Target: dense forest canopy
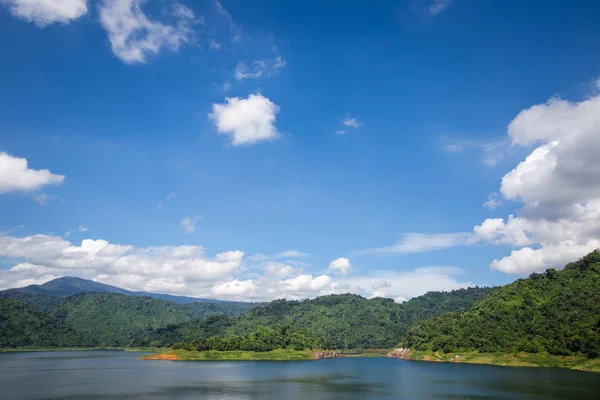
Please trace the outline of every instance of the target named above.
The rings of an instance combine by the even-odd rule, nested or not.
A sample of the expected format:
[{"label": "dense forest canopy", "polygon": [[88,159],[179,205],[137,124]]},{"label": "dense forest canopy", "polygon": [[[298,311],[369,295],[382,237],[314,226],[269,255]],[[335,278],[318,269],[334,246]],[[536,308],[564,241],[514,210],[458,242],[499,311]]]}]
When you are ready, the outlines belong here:
[{"label": "dense forest canopy", "polygon": [[0,298],[0,348],[28,347],[31,346],[43,348],[81,346],[80,336],[66,325],[64,322],[50,316],[21,301],[12,299]]},{"label": "dense forest canopy", "polygon": [[576,262],[570,263],[561,271],[550,269],[543,273],[534,273],[526,279],[520,279],[497,290],[466,312],[453,312],[414,324],[402,340],[402,345],[419,350],[454,352],[475,350],[483,352],[505,352],[518,351],[534,353],[542,351],[557,355],[583,354],[592,357],[600,357],[600,252],[595,251]]},{"label": "dense forest canopy", "polygon": [[276,300],[253,308],[248,314],[237,318],[211,318],[201,321],[194,321],[157,330],[145,337],[138,345],[155,345],[170,346],[177,342],[186,341],[213,336],[248,335],[263,327],[273,327],[283,323],[308,332],[327,348],[351,349],[356,348],[387,348],[395,345],[411,324],[418,320],[441,314],[450,311],[467,309],[496,289],[492,288],[470,288],[446,292],[431,292],[401,304],[389,299],[380,298],[368,299],[352,294],[323,296],[318,298],[299,301]]}]

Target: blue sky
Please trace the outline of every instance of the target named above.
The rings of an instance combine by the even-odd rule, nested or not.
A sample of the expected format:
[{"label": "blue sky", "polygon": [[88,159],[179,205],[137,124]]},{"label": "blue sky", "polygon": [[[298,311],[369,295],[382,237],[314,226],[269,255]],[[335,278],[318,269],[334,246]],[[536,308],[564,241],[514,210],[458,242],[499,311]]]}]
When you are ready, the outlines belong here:
[{"label": "blue sky", "polygon": [[600,148],[600,54],[596,51],[600,28],[600,5],[593,1],[428,1],[327,2],[118,0],[0,0],[0,227],[0,287],[24,286],[64,275],[76,275],[134,289],[230,299],[253,300],[312,297],[320,294],[350,292],[403,300],[431,290],[445,290],[472,285],[497,285],[551,267],[558,268],[600,245],[600,165],[595,155]]}]

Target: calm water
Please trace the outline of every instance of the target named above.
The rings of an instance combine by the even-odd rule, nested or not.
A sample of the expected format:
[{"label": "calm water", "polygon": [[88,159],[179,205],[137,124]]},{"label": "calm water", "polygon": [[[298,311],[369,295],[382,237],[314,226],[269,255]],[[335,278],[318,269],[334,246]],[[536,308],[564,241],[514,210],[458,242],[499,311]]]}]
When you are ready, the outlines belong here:
[{"label": "calm water", "polygon": [[151,400],[166,399],[203,399],[210,400],[285,399],[406,399],[411,400],[434,399],[487,399],[600,399],[600,374],[551,369],[507,368],[489,366],[412,362],[390,359],[345,358],[316,361],[286,362],[191,362],[139,361],[135,359],[142,353],[99,351],[85,352],[0,353],[0,398],[4,400],[21,399],[62,399],[66,400],[137,399]]}]

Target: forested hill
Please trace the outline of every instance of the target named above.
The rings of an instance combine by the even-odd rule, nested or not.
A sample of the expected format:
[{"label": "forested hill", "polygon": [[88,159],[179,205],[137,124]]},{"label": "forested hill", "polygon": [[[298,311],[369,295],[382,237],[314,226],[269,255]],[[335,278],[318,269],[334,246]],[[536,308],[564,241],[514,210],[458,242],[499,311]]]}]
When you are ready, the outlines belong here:
[{"label": "forested hill", "polygon": [[64,299],[56,296],[20,292],[16,295],[37,304],[37,308],[18,299],[0,298],[2,305],[0,312],[0,347],[89,347],[106,346],[127,347],[138,341],[156,329],[217,315],[227,315],[234,316],[247,313],[254,304],[237,302],[201,302],[182,304],[144,297],[131,296],[118,293],[81,293]]},{"label": "forested hill", "polygon": [[445,292],[431,292],[401,304],[396,303],[392,300],[383,298],[367,299],[353,294],[323,296],[315,299],[296,301],[277,300],[253,308],[249,314],[235,318],[219,318],[215,317],[202,321],[195,321],[154,331],[137,345],[155,345],[170,346],[174,343],[213,336],[248,335],[263,327],[272,327],[280,325],[288,325],[308,332],[322,343],[326,347],[336,347],[341,349],[364,348],[388,348],[394,346],[412,323],[423,318],[427,318],[447,312],[470,308],[474,303],[486,297],[495,288],[471,288]]},{"label": "forested hill", "polygon": [[413,349],[452,352],[476,350],[482,352],[507,352],[520,351],[534,353],[543,351],[557,355],[584,354],[591,358],[600,356],[600,252],[595,251],[576,262],[570,263],[561,271],[550,269],[544,273],[531,275],[526,279],[520,279],[497,290],[467,312],[455,312],[417,323],[409,329],[401,344]]},{"label": "forested hill", "polygon": [[246,313],[253,305],[249,303],[192,303],[183,305],[147,297],[130,296],[116,293],[82,293],[67,298],[51,311],[50,315],[65,323],[81,335],[86,345],[91,346],[129,346],[143,337],[153,330],[198,319],[202,319],[212,315],[229,315],[233,316]]},{"label": "forested hill", "polygon": [[10,299],[0,298],[0,348],[23,347],[38,347],[42,348],[61,347],[69,347],[80,346],[81,342],[78,334],[71,329],[64,323],[44,313],[21,301]]}]

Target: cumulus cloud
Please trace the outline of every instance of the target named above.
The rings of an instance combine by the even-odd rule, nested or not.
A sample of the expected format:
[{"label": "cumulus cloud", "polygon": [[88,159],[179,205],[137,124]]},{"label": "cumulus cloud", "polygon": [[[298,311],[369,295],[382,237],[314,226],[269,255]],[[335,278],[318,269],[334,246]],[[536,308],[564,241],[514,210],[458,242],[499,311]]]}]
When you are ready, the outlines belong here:
[{"label": "cumulus cloud", "polygon": [[543,104],[535,105],[520,112],[508,127],[508,134],[514,146],[536,146],[526,158],[502,178],[500,192],[505,199],[522,203],[523,207],[514,214],[504,218],[488,219],[474,227],[474,235],[491,243],[508,245],[515,248],[509,255],[491,263],[491,268],[508,273],[525,274],[550,268],[561,268],[566,262],[571,261],[600,246],[600,158],[597,153],[600,148],[600,94],[579,102],[572,102],[555,97]]},{"label": "cumulus cloud", "polygon": [[466,273],[460,268],[444,266],[434,266],[428,267],[417,268],[413,270],[400,272],[387,270],[379,270],[373,271],[369,276],[349,276],[338,281],[338,287],[354,288],[353,292],[365,295],[369,297],[385,297],[394,298],[398,303],[423,294],[429,291],[446,291],[473,286],[473,282],[466,280],[458,279]]},{"label": "cumulus cloud", "polygon": [[174,3],[169,13],[173,22],[169,23],[152,20],[142,11],[141,6],[145,0],[103,0],[99,6],[100,22],[107,32],[114,54],[126,64],[144,63],[149,54],[158,54],[163,48],[176,52],[183,45],[191,40],[192,34],[192,25],[198,22],[192,10],[179,3]]},{"label": "cumulus cloud", "polygon": [[[24,192],[36,190],[48,185],[60,185],[64,180],[65,176],[54,174],[46,169],[41,170],[29,169],[28,162],[25,158],[14,157],[4,152],[0,152],[0,194],[10,192],[14,192],[19,191]],[[42,200],[47,200],[47,197]]]},{"label": "cumulus cloud", "polygon": [[351,271],[352,267],[349,259],[344,257],[340,257],[330,262],[328,269],[330,271],[333,273],[337,273],[341,274],[346,275]]},{"label": "cumulus cloud", "polygon": [[278,106],[262,94],[252,94],[246,99],[236,97],[232,98],[226,98],[226,102],[222,104],[213,104],[213,109],[209,116],[214,122],[219,133],[232,136],[232,143],[234,146],[249,145],[262,141],[271,141],[277,139],[280,135],[275,126],[276,116],[280,109]]},{"label": "cumulus cloud", "polygon": [[257,288],[251,279],[249,280],[241,281],[237,279],[234,279],[229,281],[217,284],[211,290],[212,294],[218,297],[233,297],[241,299],[252,297],[256,292]]},{"label": "cumulus cloud", "polygon": [[254,79],[262,77],[266,77],[275,75],[286,66],[286,62],[279,56],[271,60],[257,60],[252,62],[250,67],[244,63],[239,62],[234,73],[237,80],[250,79]]},{"label": "cumulus cloud", "polygon": [[408,299],[432,290],[450,290],[474,285],[468,281],[458,278],[465,274],[462,270],[452,267],[426,267],[404,272],[384,271],[374,271],[364,276],[341,276],[334,280],[331,276],[324,274],[316,276],[298,267],[277,261],[269,261],[256,268],[244,263],[244,252],[237,250],[226,251],[209,258],[201,246],[167,246],[139,247],[111,243],[105,240],[85,239],[78,245],[60,237],[44,235],[36,235],[24,237],[0,236],[0,259],[5,264],[15,263],[11,269],[0,269],[0,289],[43,283],[56,277],[68,275],[86,278],[128,289],[202,297],[237,300],[267,301],[280,298],[301,299],[330,294],[354,293],[369,297],[379,296],[397,299]]},{"label": "cumulus cloud", "polygon": [[165,246],[138,248],[128,245],[117,245],[104,240],[85,239],[78,246],[60,237],[43,235],[35,235],[21,238],[9,236],[0,237],[0,256],[13,260],[19,260],[19,263],[10,269],[0,270],[0,288],[15,287],[49,280],[59,276],[71,275],[84,277],[134,290],[142,290],[186,295],[205,296],[211,293],[211,288],[216,284],[227,280],[242,267],[243,252],[238,250],[221,253],[212,258],[205,255],[202,246]]},{"label": "cumulus cloud", "polygon": [[358,255],[373,254],[395,254],[418,253],[471,244],[476,240],[472,233],[466,232],[459,232],[455,233],[439,233],[435,234],[419,233],[405,233],[402,237],[396,244],[379,248],[374,248],[362,250],[354,251],[350,254]]},{"label": "cumulus cloud", "polygon": [[200,218],[198,217],[186,217],[181,220],[179,224],[180,229],[187,233],[194,233],[196,224]]},{"label": "cumulus cloud", "polygon": [[40,27],[45,27],[54,23],[67,23],[84,15],[87,13],[87,0],[0,0],[0,3],[5,4],[9,9],[12,15],[23,20],[34,23]]}]

